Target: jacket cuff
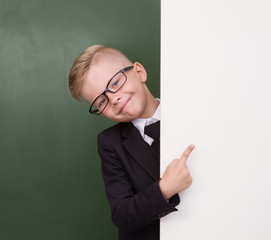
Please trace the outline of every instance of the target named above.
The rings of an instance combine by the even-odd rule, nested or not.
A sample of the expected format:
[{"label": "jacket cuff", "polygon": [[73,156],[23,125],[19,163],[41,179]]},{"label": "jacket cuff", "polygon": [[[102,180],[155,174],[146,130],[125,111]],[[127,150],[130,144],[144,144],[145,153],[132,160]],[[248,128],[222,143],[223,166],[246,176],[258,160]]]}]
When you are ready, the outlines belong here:
[{"label": "jacket cuff", "polygon": [[173,196],[167,201],[165,200],[160,188],[159,184],[160,178],[154,185],[157,190],[157,197],[158,197],[160,202],[163,203],[163,211],[158,214],[157,217],[159,219],[167,215],[172,212],[177,211],[179,210],[175,207],[180,203],[180,198],[178,194],[176,194]]}]

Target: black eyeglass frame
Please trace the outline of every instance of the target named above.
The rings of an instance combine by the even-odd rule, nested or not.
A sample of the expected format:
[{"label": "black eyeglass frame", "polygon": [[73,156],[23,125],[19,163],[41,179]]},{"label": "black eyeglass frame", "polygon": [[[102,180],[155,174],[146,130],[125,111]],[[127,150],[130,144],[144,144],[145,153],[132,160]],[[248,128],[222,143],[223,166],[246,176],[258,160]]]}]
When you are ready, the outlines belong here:
[{"label": "black eyeglass frame", "polygon": [[[102,114],[102,113],[105,109],[107,106],[109,102],[109,100],[106,94],[106,92],[115,93],[121,89],[124,84],[125,84],[127,80],[127,75],[126,77],[125,72],[133,68],[134,66],[132,65],[127,67],[126,67],[122,69],[115,74],[114,75],[108,82],[108,83],[105,90],[100,95],[96,97],[94,101],[92,103],[89,109],[89,111],[91,114],[98,115]],[[125,80],[123,84],[115,91],[113,91],[109,89],[108,90],[108,85],[109,87],[110,83],[115,76],[119,74],[120,73],[121,73],[125,76]],[[104,95],[106,97],[107,101],[107,102],[105,106],[101,112],[96,113],[96,112],[91,110],[96,100],[101,96]]]}]

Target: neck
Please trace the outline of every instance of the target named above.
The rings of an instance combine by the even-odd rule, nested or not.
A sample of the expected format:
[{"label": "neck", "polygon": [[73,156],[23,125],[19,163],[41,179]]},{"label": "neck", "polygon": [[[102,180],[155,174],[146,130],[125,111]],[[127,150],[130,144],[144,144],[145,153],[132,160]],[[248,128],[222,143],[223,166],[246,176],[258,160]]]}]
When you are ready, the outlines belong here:
[{"label": "neck", "polygon": [[147,101],[146,105],[147,103],[146,110],[147,108],[146,115],[144,116],[141,117],[143,118],[151,118],[155,112],[158,106],[159,106],[159,102],[155,99],[148,89],[147,90]]}]

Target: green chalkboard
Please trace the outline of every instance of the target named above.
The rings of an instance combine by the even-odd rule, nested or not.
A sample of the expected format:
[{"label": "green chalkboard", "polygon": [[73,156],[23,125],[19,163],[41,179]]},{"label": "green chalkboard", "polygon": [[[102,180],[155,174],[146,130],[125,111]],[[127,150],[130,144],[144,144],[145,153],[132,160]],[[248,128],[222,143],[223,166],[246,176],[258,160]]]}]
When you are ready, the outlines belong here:
[{"label": "green chalkboard", "polygon": [[68,87],[68,74],[74,60],[88,45],[101,44],[117,48],[124,52],[131,60],[141,62],[148,72],[148,85],[154,95],[159,97],[160,27],[160,0],[76,0],[0,0],[0,159],[0,240],[52,240],[117,239],[117,230],[111,222],[110,212],[104,191],[103,183],[100,171],[100,160],[97,153],[96,136],[103,129],[115,123],[100,117],[89,116],[87,103],[79,103],[71,97]]}]

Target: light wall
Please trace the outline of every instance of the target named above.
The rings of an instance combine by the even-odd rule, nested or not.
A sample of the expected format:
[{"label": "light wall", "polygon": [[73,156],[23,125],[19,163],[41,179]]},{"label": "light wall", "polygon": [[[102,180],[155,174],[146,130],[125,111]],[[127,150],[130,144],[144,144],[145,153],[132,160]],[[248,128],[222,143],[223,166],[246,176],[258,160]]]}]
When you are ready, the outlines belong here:
[{"label": "light wall", "polygon": [[201,239],[218,240],[260,240],[271,239],[270,221],[271,217],[271,117],[271,2],[263,0],[255,1],[233,0],[226,1],[202,0],[183,1],[173,0],[161,0],[161,88],[162,110],[162,157],[161,176],[170,161],[179,156],[189,144],[193,143],[197,146],[187,162],[193,179],[192,186],[180,194],[182,203],[178,206],[179,211],[163,218],[161,222],[161,240],[196,240]]}]

